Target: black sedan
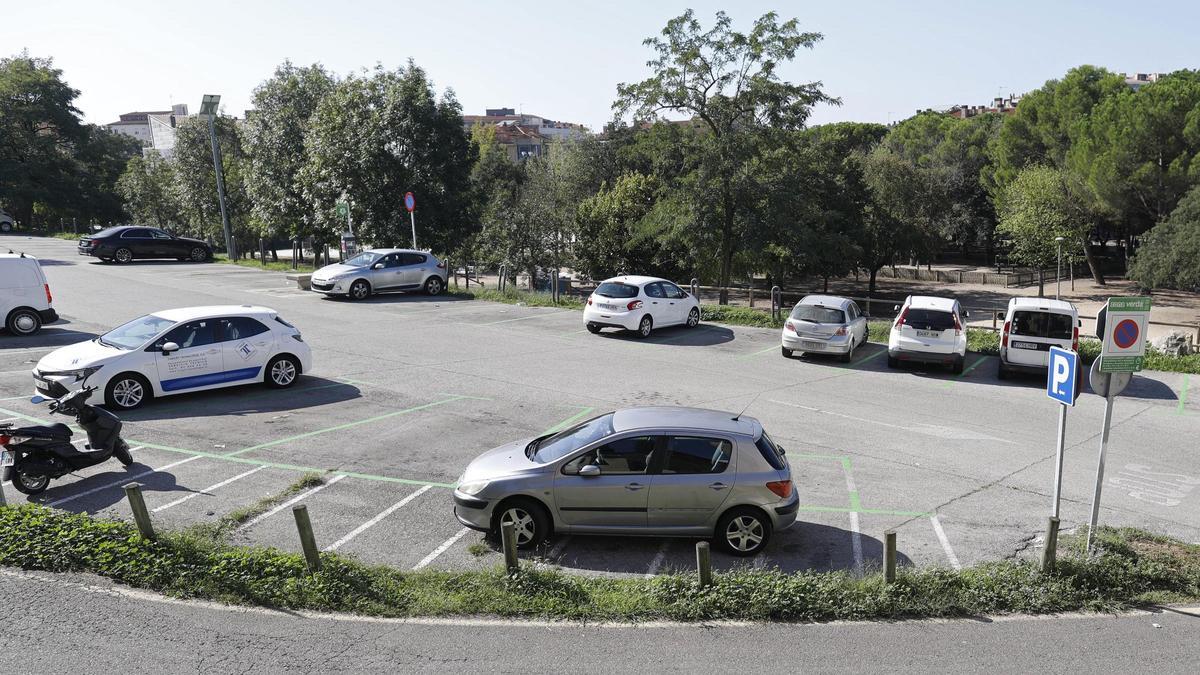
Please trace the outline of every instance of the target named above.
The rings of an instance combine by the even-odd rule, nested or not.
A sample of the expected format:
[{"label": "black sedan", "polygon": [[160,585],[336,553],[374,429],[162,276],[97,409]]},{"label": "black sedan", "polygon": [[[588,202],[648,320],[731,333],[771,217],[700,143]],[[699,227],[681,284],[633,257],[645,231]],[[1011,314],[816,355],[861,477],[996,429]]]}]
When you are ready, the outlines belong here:
[{"label": "black sedan", "polygon": [[177,236],[156,228],[136,226],[120,226],[106,229],[90,236],[81,237],[78,247],[79,254],[97,257],[106,262],[127,263],[135,259],[177,259],[183,261],[204,262],[212,259],[212,249],[206,242]]}]

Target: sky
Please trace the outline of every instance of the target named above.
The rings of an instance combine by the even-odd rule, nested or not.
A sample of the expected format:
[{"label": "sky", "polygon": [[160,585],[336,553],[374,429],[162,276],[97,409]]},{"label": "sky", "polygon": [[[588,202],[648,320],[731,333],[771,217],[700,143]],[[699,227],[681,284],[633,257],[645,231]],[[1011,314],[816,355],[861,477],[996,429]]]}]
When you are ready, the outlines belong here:
[{"label": "sky", "polygon": [[286,58],[300,65],[317,62],[342,75],[380,64],[391,69],[412,60],[426,70],[439,90],[453,88],[465,114],[482,114],[485,107],[510,107],[552,119],[583,123],[598,131],[610,118],[617,84],[646,78],[650,51],[640,43],[690,6],[708,27],[716,11],[725,8],[740,31],[768,10],[800,21],[802,30],[822,33],[825,39],[778,70],[782,78],[795,82],[820,81],[841,106],[823,105],[814,110],[811,124],[845,120],[885,122],[902,120],[920,109],[986,103],[996,96],[1029,91],[1085,62],[1120,72],[1161,72],[1200,67],[1200,52],[1193,32],[1200,23],[1200,3],[1195,0],[1088,1],[1062,0],[855,1],[699,2],[566,0],[562,2],[355,0],[207,0],[203,2],[131,2],[127,0],[0,0],[1,57],[27,49],[32,56],[52,57],[69,84],[82,92],[77,102],[86,122],[109,123],[124,111],[168,109],[172,103],[185,103],[196,113],[203,93],[221,94],[223,111],[239,117],[251,106],[252,91]]}]

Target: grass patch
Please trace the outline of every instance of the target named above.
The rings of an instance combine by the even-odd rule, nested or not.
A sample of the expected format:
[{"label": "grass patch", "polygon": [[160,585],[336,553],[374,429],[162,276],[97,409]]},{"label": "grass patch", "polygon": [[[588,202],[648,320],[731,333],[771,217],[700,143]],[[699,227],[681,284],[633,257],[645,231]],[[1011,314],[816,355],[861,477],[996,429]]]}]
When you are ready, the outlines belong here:
[{"label": "grass patch", "polygon": [[578,296],[566,295],[561,295],[557,302],[552,297],[549,293],[529,291],[509,288],[502,292],[498,290],[482,288],[469,290],[454,290],[453,288],[446,293],[457,298],[478,300],[538,307],[558,307],[574,309],[582,309],[586,300]]},{"label": "grass patch", "polygon": [[650,579],[585,577],[525,566],[517,576],[507,577],[501,567],[483,571],[406,571],[366,564],[335,553],[321,553],[322,571],[309,575],[302,555],[267,548],[234,546],[212,539],[164,530],[155,542],[141,538],[134,525],[27,504],[0,508],[0,565],[53,572],[85,572],[170,595],[297,610],[336,611],[388,617],[485,615],[583,620],[773,620],[812,621],[964,616],[1018,612],[1113,611],[1153,601],[1192,601],[1200,597],[1200,547],[1136,530],[1104,529],[1098,533],[1098,555],[1082,556],[1080,540],[1064,537],[1057,572],[1044,575],[1029,561],[991,562],[961,570],[901,568],[896,584],[886,585],[878,573],[859,578],[844,572],[788,572],[743,568],[715,575],[716,585],[702,589],[691,574],[669,574]]},{"label": "grass patch", "polygon": [[225,515],[216,522],[196,525],[181,531],[181,536],[190,539],[207,540],[215,544],[223,541],[228,534],[250,520],[268,511],[289,498],[306,490],[320,486],[325,482],[321,474],[314,472],[304,474],[281,492],[261,498],[257,502],[237,509]]},{"label": "grass patch", "polygon": [[307,264],[300,264],[296,270],[292,270],[291,261],[275,261],[267,260],[265,266],[261,260],[255,259],[244,259],[230,260],[227,254],[223,253],[215,253],[213,259],[214,262],[226,264],[234,264],[239,266],[257,269],[286,272],[298,272],[303,273],[312,271],[311,263]]},{"label": "grass patch", "polygon": [[481,557],[492,551],[491,547],[482,542],[474,542],[468,546],[468,552],[475,557]]}]

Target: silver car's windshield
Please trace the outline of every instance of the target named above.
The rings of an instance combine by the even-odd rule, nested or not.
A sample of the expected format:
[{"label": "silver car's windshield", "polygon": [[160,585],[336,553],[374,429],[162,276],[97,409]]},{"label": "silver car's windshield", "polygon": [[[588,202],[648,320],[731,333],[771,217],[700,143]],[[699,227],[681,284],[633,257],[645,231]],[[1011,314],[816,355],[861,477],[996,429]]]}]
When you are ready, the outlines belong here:
[{"label": "silver car's windshield", "polygon": [[128,350],[137,349],[176,322],[152,315],[146,315],[133,320],[114,329],[98,338],[98,342],[103,345]]},{"label": "silver car's windshield", "polygon": [[528,447],[526,453],[533,461],[544,464],[554,461],[592,442],[608,436],[614,433],[613,422],[614,413],[609,413],[584,422],[574,427],[534,441]]},{"label": "silver car's windshield", "polygon": [[359,267],[367,267],[374,263],[380,256],[379,254],[370,252],[364,252],[344,262],[344,264]]},{"label": "silver car's windshield", "polygon": [[817,323],[834,324],[841,324],[845,322],[845,316],[842,310],[813,305],[797,305],[794,309],[791,316],[792,319]]}]

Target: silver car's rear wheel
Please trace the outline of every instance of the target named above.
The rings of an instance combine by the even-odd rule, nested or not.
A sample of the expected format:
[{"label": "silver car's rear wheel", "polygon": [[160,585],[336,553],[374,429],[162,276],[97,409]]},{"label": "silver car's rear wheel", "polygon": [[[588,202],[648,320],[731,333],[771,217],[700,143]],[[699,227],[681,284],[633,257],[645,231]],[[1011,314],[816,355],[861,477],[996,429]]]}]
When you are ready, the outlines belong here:
[{"label": "silver car's rear wheel", "polygon": [[723,515],[716,528],[716,544],[730,554],[737,556],[751,556],[757,554],[765,547],[771,536],[771,525],[762,512],[753,508],[743,507],[733,509]]},{"label": "silver car's rear wheel", "polygon": [[428,279],[425,285],[425,291],[427,295],[434,296],[438,295],[443,291],[444,287],[442,279],[437,276],[435,276]]}]

